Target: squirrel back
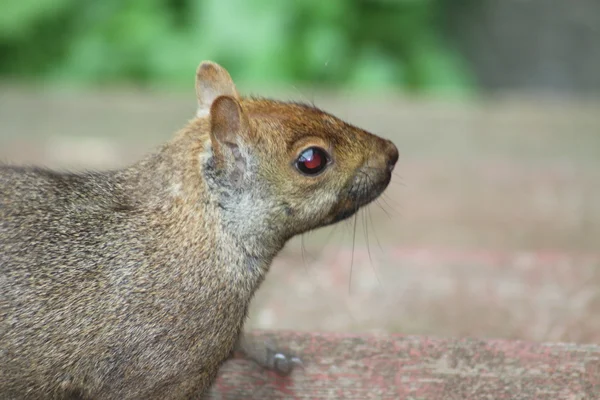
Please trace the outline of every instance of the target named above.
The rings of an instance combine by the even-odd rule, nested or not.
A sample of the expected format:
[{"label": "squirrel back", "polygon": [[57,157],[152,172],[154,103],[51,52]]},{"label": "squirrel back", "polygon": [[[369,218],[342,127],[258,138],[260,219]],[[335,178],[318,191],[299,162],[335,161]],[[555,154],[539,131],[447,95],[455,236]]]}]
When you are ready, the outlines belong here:
[{"label": "squirrel back", "polygon": [[124,169],[104,172],[62,173],[35,167],[0,166],[0,360],[0,393],[8,398],[175,399],[200,396],[211,385],[221,364],[228,358],[240,337],[249,304],[276,254],[292,236],[346,219],[378,196],[388,185],[398,154],[394,144],[346,123],[317,108],[300,104],[240,97],[228,73],[216,63],[203,62],[197,70],[198,113],[176,136],[154,153]]}]

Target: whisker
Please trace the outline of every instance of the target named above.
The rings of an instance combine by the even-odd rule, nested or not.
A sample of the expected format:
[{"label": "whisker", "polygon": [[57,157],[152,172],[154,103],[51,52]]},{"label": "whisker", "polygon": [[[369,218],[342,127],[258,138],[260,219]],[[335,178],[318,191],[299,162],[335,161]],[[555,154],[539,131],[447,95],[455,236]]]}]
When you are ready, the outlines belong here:
[{"label": "whisker", "polygon": [[311,103],[314,107],[314,99],[313,97],[313,101],[310,101],[308,97],[303,93],[294,85],[290,85],[300,96],[305,101],[308,103]]},{"label": "whisker", "polygon": [[[352,252],[350,269],[349,282],[349,294],[351,294],[351,286],[353,270],[354,258],[356,239],[356,229],[359,206],[358,202],[355,203],[354,218],[354,222]],[[366,180],[360,180],[358,188],[359,195],[362,196],[366,188]]]},{"label": "whisker", "polygon": [[[386,199],[396,204],[397,205],[399,205],[396,201],[389,197],[384,191],[379,197],[383,201],[385,202],[388,207],[392,210],[394,210],[394,207],[390,206],[386,200]],[[373,184],[373,181],[371,177],[363,171],[360,171],[369,182],[369,184]],[[386,212],[387,215],[390,216],[390,214]]]},{"label": "whisker", "polygon": [[329,233],[324,241],[322,249],[328,245],[329,243],[329,242],[333,236],[333,235],[336,231],[339,225],[337,224],[336,224],[332,226]]},{"label": "whisker", "polygon": [[363,227],[368,253],[369,259],[372,265],[372,259],[370,250],[369,241],[368,228],[366,220],[366,210],[363,208],[360,213],[361,213]]},{"label": "whisker", "polygon": [[304,268],[307,275],[310,275],[308,267],[306,260],[305,254],[306,250],[304,240],[305,235],[303,233],[301,236],[301,254]]},{"label": "whisker", "polygon": [[[377,243],[379,248],[383,253],[383,249],[376,233],[376,231],[377,230],[373,229],[373,232]],[[372,218],[371,208],[368,208],[368,216],[370,220],[371,226],[375,226],[375,225]]]},{"label": "whisker", "polygon": [[378,198],[375,202],[380,209],[385,213],[389,220],[390,219],[392,218],[392,216],[379,201],[379,199]]},{"label": "whisker", "polygon": [[353,270],[354,258],[355,248],[356,236],[356,232],[357,214],[355,214],[354,223],[353,235],[353,239],[352,252],[350,269],[349,280],[349,294],[351,294],[351,286]]},{"label": "whisker", "polygon": [[[381,200],[392,212],[395,211],[393,207],[388,203],[388,200],[393,202],[396,203],[397,206],[399,206],[399,204],[395,202],[396,201],[392,199],[387,196],[382,195],[376,200]],[[391,214],[387,213],[388,216],[391,216],[389,215]]]},{"label": "whisker", "polygon": [[365,231],[366,242],[370,264],[379,286],[383,287],[382,283],[379,276],[378,272],[373,261],[370,249],[369,232],[368,219],[367,219],[370,214],[370,210],[368,206],[367,209],[362,211],[363,219],[363,224]]}]

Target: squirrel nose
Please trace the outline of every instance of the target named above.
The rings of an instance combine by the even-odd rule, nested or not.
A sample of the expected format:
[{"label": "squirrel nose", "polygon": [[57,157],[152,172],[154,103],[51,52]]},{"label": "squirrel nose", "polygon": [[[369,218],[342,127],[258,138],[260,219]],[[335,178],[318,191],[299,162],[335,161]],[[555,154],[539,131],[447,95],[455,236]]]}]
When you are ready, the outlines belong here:
[{"label": "squirrel nose", "polygon": [[389,171],[392,171],[399,158],[399,153],[397,148],[392,142],[388,140],[387,143],[386,151],[387,159],[387,167]]}]

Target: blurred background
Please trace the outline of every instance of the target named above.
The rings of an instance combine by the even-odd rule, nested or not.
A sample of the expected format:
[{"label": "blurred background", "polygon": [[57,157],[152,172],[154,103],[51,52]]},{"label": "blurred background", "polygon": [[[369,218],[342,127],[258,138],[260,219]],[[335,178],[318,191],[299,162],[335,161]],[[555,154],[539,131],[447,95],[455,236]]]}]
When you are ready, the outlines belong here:
[{"label": "blurred background", "polygon": [[377,331],[446,336],[469,336],[600,343],[600,3],[596,0],[315,0],[293,1],[259,0],[6,0],[0,3],[0,160],[18,163],[34,163],[60,169],[111,168],[128,164],[165,141],[193,115],[195,109],[194,72],[200,60],[212,59],[228,69],[241,92],[314,103],[346,120],[394,141],[402,153],[392,182],[384,197],[350,221],[296,238],[282,252],[252,307],[250,327],[306,330]]}]

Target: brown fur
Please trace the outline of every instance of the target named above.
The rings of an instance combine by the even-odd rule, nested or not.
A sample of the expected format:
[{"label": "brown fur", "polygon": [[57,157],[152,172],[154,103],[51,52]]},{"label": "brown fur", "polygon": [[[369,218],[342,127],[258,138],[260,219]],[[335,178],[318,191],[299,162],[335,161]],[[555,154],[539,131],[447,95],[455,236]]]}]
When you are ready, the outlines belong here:
[{"label": "brown fur", "polygon": [[[19,399],[179,399],[200,397],[212,383],[218,370],[239,341],[248,306],[274,258],[290,237],[346,218],[385,190],[398,155],[395,145],[313,107],[264,99],[241,98],[226,71],[216,64],[204,62],[197,71],[198,116],[155,153],[122,170],[76,174],[59,173],[33,167],[0,166],[0,398]],[[333,161],[319,177],[301,175],[293,164],[301,151],[314,144],[328,150]]]}]

